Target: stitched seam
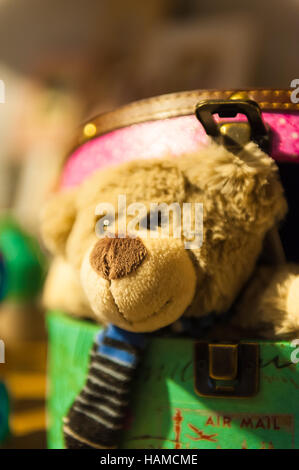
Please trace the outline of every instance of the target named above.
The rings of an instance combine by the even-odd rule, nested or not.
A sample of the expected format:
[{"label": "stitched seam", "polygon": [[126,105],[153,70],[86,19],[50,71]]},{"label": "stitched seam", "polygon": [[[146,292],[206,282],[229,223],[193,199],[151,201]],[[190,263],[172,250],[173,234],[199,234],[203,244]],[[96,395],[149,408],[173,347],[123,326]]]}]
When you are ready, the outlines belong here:
[{"label": "stitched seam", "polygon": [[[190,105],[190,107],[182,108],[183,107],[174,108],[170,108],[165,110],[157,111],[155,114],[149,115],[149,113],[145,114],[137,114],[129,116],[132,117],[140,119],[148,119],[148,123],[149,122],[153,119],[158,116],[162,116],[166,113],[170,118],[171,114],[176,114],[179,110],[181,115],[182,114],[189,114],[192,109],[193,107],[195,107]],[[263,106],[270,106],[274,107],[278,106],[283,108],[287,108],[295,106],[299,109],[299,105],[296,105],[292,103],[289,103],[285,102],[286,103],[279,102],[260,102],[259,104]],[[109,122],[114,122],[114,118],[106,118],[105,122],[109,124]],[[128,119],[129,123],[130,119]],[[138,124],[140,123],[135,123]]]},{"label": "stitched seam", "polygon": [[[184,97],[197,97],[200,93],[200,91],[183,92],[170,94],[144,100],[126,105],[126,107],[138,107],[150,102],[160,102],[172,100],[175,98]],[[277,96],[285,94],[290,95],[292,91],[288,90],[280,90],[276,89],[272,90],[271,89],[253,90],[245,90],[247,89],[241,90],[241,89],[237,92],[242,92],[242,91],[258,95],[259,93],[265,95],[276,94]],[[237,90],[203,90],[202,93],[203,95],[206,94],[210,96],[213,95],[229,95]]]},{"label": "stitched seam", "polygon": [[[161,102],[165,102],[182,97],[182,98],[186,98],[197,97],[202,93],[195,91],[189,92],[183,92],[167,95],[163,95],[159,97],[151,98],[147,100],[142,100],[138,102],[132,103],[125,106],[126,109],[131,108],[138,108],[143,106],[149,103]],[[239,93],[243,91],[257,95],[259,94],[268,95],[275,94],[278,96],[285,94],[290,96],[291,92],[290,90],[273,90],[265,89],[261,90],[238,90]],[[202,95],[207,95],[211,96],[220,95],[229,95],[236,90],[227,90],[223,91],[219,90],[203,90]],[[274,102],[262,102],[259,104],[274,104],[272,105],[281,104],[289,104],[294,105],[294,103],[284,102]]]}]

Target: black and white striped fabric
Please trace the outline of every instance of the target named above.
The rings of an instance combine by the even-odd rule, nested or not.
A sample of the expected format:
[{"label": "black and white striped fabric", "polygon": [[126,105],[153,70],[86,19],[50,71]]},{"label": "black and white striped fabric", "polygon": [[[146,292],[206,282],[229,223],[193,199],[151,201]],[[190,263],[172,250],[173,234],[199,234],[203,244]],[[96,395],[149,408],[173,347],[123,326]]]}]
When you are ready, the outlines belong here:
[{"label": "black and white striped fabric", "polygon": [[[66,448],[94,448],[111,449],[117,447],[128,409],[132,381],[137,367],[150,335],[146,334],[128,332],[110,324],[106,329],[97,334],[91,353],[88,375],[85,386],[77,397],[64,421],[64,430]],[[153,336],[182,336],[192,338],[200,338],[216,323],[229,317],[225,315],[212,314],[199,318],[182,317],[172,324],[155,332]]]},{"label": "black and white striped fabric", "polygon": [[89,369],[85,386],[77,397],[64,421],[64,432],[66,448],[90,448],[111,449],[117,446],[127,413],[132,380],[142,353],[146,345],[146,335],[133,333],[122,330],[110,324],[105,330],[97,334],[95,342],[91,351]]}]

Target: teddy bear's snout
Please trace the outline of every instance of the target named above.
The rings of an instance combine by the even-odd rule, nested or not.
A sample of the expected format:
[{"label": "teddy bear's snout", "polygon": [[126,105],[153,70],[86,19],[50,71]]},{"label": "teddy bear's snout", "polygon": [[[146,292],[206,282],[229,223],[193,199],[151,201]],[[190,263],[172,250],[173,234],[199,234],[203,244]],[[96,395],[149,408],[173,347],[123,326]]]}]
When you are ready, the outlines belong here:
[{"label": "teddy bear's snout", "polygon": [[142,241],[138,238],[124,237],[126,238],[110,238],[106,237],[100,239],[95,245],[90,254],[90,263],[93,269],[103,278],[109,280],[122,278],[138,268],[146,257],[147,251]]}]

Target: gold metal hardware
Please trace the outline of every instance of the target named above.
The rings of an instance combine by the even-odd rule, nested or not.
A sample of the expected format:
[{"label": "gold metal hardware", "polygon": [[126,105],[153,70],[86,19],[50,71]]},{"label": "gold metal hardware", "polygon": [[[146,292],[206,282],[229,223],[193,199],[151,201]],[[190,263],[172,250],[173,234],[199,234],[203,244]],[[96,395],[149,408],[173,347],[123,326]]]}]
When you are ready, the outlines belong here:
[{"label": "gold metal hardware", "polygon": [[258,392],[259,380],[259,348],[258,344],[249,342],[233,343],[229,344],[223,343],[210,343],[203,341],[195,343],[194,373],[195,379],[195,390],[198,395],[205,397],[247,398],[253,396]]},{"label": "gold metal hardware", "polygon": [[212,379],[217,380],[235,380],[237,373],[237,344],[233,345],[223,344],[209,344],[209,375]]},{"label": "gold metal hardware", "polygon": [[[263,121],[260,108],[256,102],[248,99],[246,93],[234,93],[229,100],[203,100],[197,104],[195,112],[198,119],[203,126],[207,134],[211,136],[214,140],[223,145],[234,153],[239,153],[248,142],[252,140],[258,144],[264,152],[269,152],[270,143],[269,132]],[[247,121],[220,121],[218,124],[214,119],[214,114],[218,114],[220,118],[235,118],[238,114],[242,114],[247,117]]]},{"label": "gold metal hardware", "polygon": [[251,140],[251,132],[250,125],[246,122],[241,122],[237,123],[227,123],[219,124],[219,128],[220,132],[223,137],[223,141],[225,142],[227,147],[231,150],[235,149],[239,151]]},{"label": "gold metal hardware", "polygon": [[245,91],[237,91],[231,95],[229,99],[232,100],[248,100],[250,99],[248,93]]}]

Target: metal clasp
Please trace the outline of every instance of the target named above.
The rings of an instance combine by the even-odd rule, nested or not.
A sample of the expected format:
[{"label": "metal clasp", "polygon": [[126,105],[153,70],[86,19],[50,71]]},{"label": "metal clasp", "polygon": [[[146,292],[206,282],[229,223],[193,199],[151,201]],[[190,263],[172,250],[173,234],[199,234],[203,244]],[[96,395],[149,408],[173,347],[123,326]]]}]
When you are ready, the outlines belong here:
[{"label": "metal clasp", "polygon": [[[198,119],[203,126],[207,134],[234,153],[239,153],[247,142],[251,140],[258,144],[261,149],[266,153],[270,153],[270,138],[268,130],[263,121],[259,105],[254,100],[244,99],[237,99],[240,95],[234,95],[228,100],[205,100],[198,103],[196,107],[195,113]],[[222,122],[217,123],[214,118],[214,114],[218,114],[222,118],[235,118],[239,113],[247,117],[247,122],[240,121]]]},{"label": "metal clasp", "polygon": [[209,343],[205,341],[195,342],[194,372],[195,382],[195,390],[198,395],[206,397],[244,398],[253,396],[258,392],[259,380],[259,344],[248,342],[232,343]]}]

